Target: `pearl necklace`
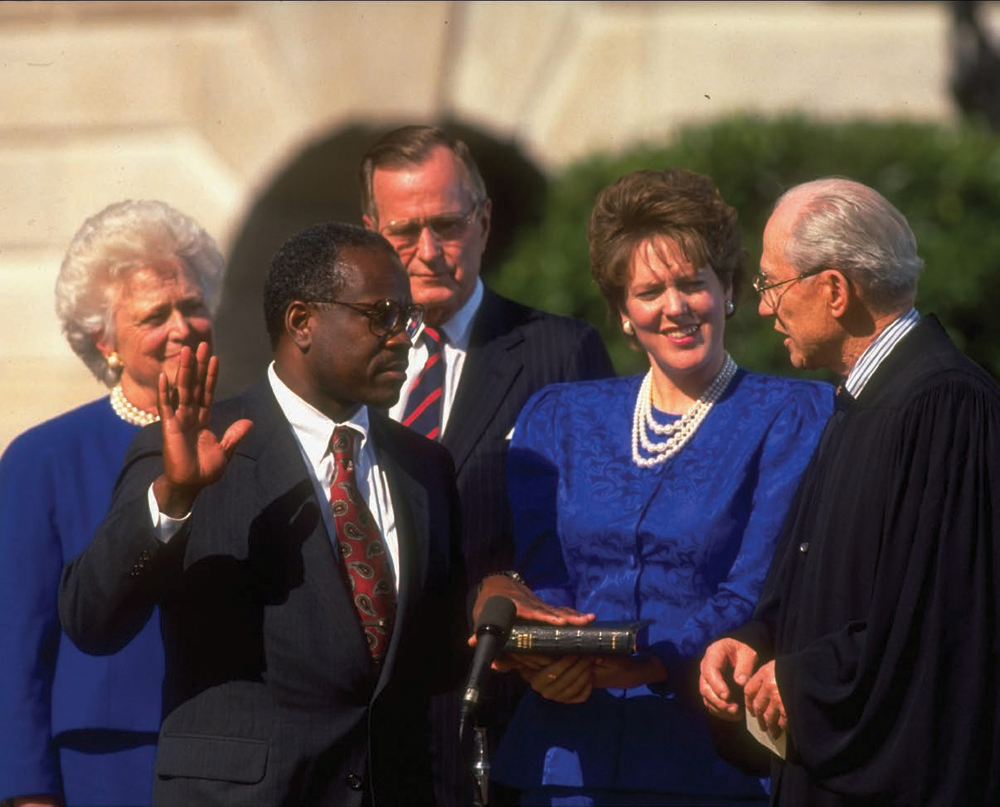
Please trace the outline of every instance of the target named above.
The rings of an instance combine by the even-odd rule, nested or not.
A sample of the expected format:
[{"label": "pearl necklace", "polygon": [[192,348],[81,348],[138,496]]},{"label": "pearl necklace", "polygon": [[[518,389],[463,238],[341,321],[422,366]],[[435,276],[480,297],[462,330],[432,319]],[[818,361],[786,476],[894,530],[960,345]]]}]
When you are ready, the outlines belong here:
[{"label": "pearl necklace", "polygon": [[[652,369],[646,374],[640,387],[634,411],[632,435],[632,459],[637,466],[647,468],[663,463],[679,452],[695,433],[736,372],[737,366],[727,352],[723,366],[706,391],[681,418],[671,424],[660,424],[652,418],[651,389]],[[653,442],[648,435],[648,431],[668,438],[661,442]],[[639,445],[653,456],[647,457],[640,454]]]},{"label": "pearl necklace", "polygon": [[120,383],[112,389],[110,396],[110,403],[115,413],[123,420],[134,425],[143,426],[159,421],[159,416],[140,409],[130,402],[125,396]]}]

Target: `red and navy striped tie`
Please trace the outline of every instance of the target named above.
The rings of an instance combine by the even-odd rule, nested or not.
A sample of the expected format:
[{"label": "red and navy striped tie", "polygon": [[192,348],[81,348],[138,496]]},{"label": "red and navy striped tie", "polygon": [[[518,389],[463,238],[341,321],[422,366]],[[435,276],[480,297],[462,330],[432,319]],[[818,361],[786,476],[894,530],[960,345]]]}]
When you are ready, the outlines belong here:
[{"label": "red and navy striped tie", "polygon": [[428,352],[426,363],[411,388],[401,422],[405,425],[434,440],[440,438],[443,409],[442,395],[445,378],[445,364],[443,348],[444,339],[443,333],[433,328],[424,326],[423,333]]}]

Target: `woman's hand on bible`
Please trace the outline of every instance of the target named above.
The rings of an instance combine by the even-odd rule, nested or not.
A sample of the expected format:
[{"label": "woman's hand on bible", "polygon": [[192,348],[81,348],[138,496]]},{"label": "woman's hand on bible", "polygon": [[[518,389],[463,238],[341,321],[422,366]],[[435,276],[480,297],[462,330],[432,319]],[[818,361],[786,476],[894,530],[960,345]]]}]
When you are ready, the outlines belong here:
[{"label": "woman's hand on bible", "polygon": [[[586,656],[561,656],[557,658],[530,654],[518,655],[516,669],[535,691],[547,699],[561,703],[582,703],[588,699],[594,687],[594,657]],[[509,660],[512,656],[507,656],[504,660]]]},{"label": "woman's hand on bible", "polygon": [[637,656],[599,655],[594,657],[594,688],[629,688],[651,684],[661,683],[667,679],[667,672],[660,659],[655,656]]}]

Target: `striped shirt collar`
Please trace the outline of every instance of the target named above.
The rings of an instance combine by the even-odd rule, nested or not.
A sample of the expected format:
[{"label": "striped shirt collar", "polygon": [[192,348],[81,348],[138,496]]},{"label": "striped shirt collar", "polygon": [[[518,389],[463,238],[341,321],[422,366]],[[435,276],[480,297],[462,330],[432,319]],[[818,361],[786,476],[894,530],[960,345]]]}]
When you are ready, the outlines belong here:
[{"label": "striped shirt collar", "polygon": [[844,382],[844,388],[856,399],[876,370],[903,337],[915,327],[921,318],[915,308],[911,308],[908,312],[899,317],[886,327],[864,351]]}]

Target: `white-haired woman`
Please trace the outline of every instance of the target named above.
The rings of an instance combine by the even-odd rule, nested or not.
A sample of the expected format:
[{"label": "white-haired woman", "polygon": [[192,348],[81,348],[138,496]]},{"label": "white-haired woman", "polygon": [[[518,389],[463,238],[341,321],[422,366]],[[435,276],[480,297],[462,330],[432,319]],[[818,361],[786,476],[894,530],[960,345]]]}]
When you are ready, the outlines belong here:
[{"label": "white-haired woman", "polygon": [[106,511],[126,447],[141,427],[157,420],[157,381],[161,371],[174,378],[181,347],[211,340],[212,317],[219,299],[224,263],[215,242],[195,221],[161,201],[148,200],[116,202],[84,222],[69,246],[56,285],[56,309],[70,346],[111,393],[26,431],[10,444],[0,461],[0,645],[0,799],[13,799],[15,805],[142,805],[150,803],[157,731],[159,727],[163,655],[157,619],[151,619],[136,639],[120,652],[106,657],[87,656],[75,648],[59,629],[56,593],[63,564],[83,550]]}]

